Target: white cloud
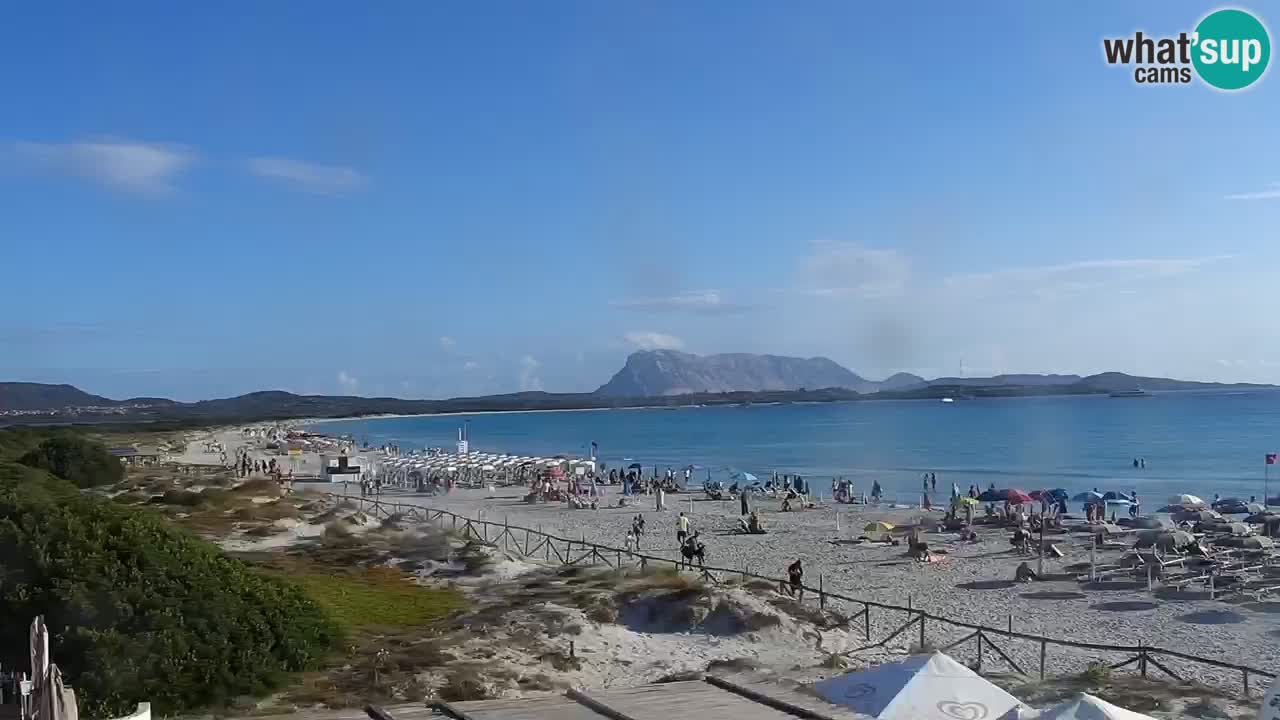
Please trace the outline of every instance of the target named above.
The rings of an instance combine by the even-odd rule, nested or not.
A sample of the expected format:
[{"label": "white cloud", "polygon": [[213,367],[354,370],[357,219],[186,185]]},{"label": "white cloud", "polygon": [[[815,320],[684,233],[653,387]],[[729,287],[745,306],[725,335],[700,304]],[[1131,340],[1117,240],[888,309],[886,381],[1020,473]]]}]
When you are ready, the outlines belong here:
[{"label": "white cloud", "polygon": [[480,366],[478,362],[469,360],[464,362],[462,366],[464,370],[470,371],[478,369]]},{"label": "white cloud", "polygon": [[685,312],[699,314],[726,314],[750,310],[752,306],[728,301],[720,290],[708,289],[678,293],[670,296],[634,299],[615,300],[610,302],[611,306],[627,309],[658,312]]},{"label": "white cloud", "polygon": [[540,364],[535,358],[530,355],[524,355],[520,361],[520,367],[518,376],[519,382],[519,389],[522,391],[540,391],[544,389],[543,384],[538,374]]},{"label": "white cloud", "polygon": [[1230,200],[1261,200],[1280,199],[1280,183],[1274,183],[1266,190],[1226,195],[1223,199]]},{"label": "white cloud", "polygon": [[299,191],[320,195],[331,196],[347,195],[363,188],[369,183],[367,177],[355,169],[344,166],[317,164],[277,157],[257,157],[249,160],[249,169],[254,175],[278,182]]},{"label": "white cloud", "polygon": [[353,394],[357,391],[359,383],[358,379],[351,375],[346,370],[339,370],[337,374],[337,382],[343,393],[348,394]]},{"label": "white cloud", "polygon": [[454,338],[447,336],[443,336],[439,338],[439,343],[442,349],[447,350],[451,350],[455,348],[457,344]]},{"label": "white cloud", "polygon": [[1091,260],[1040,266],[1010,268],[987,272],[955,274],[944,279],[946,289],[961,291],[994,291],[1001,294],[1028,293],[1040,299],[1054,300],[1108,288],[1117,289],[1136,280],[1183,275],[1207,264],[1232,258],[1228,254],[1188,258],[1147,258]]},{"label": "white cloud", "polygon": [[822,241],[813,244],[811,252],[799,261],[797,289],[801,292],[822,297],[849,297],[871,299],[899,297],[904,291],[912,275],[910,259],[895,250],[868,248],[859,243]]},{"label": "white cloud", "polygon": [[632,331],[625,334],[624,338],[626,342],[635,347],[644,350],[667,349],[676,350],[684,348],[684,343],[680,338],[663,333],[648,331]]},{"label": "white cloud", "polygon": [[173,183],[195,162],[196,154],[190,149],[182,145],[135,142],[131,141],[102,141],[54,144],[22,142],[13,145],[14,152],[42,170],[73,175],[115,190],[145,194],[161,194],[174,190]]}]

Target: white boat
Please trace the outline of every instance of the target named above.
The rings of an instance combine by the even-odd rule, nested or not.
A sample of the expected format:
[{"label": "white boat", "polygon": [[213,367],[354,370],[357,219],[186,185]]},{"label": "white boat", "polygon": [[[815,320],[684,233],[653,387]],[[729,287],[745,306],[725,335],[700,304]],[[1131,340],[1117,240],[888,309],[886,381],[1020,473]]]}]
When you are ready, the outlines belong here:
[{"label": "white boat", "polygon": [[941,402],[946,403],[953,403],[954,399],[950,397],[945,397],[941,399]]}]

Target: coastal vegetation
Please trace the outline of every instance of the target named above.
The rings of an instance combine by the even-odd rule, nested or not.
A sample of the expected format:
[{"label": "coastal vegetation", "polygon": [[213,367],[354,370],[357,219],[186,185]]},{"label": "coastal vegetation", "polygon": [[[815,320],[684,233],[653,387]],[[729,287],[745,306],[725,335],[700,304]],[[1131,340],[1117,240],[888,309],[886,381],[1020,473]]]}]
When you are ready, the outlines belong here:
[{"label": "coastal vegetation", "polygon": [[110,454],[104,445],[79,435],[61,433],[43,441],[20,457],[19,462],[26,466],[44,471],[70,482],[80,488],[118,483],[124,476],[124,469],[119,459]]},{"label": "coastal vegetation", "polygon": [[[165,714],[229,702],[240,696],[259,694],[279,685],[286,674],[318,666],[342,634],[339,624],[298,584],[225,555],[215,546],[169,524],[161,515],[82,494],[74,484],[34,466],[0,460],[0,653],[0,665],[25,668],[28,625],[33,617],[43,614],[51,633],[51,654],[76,689],[82,714],[99,717],[125,714],[139,701],[150,701],[155,711]],[[78,472],[88,468],[74,462],[67,466]],[[100,484],[90,475],[82,484]]]}]

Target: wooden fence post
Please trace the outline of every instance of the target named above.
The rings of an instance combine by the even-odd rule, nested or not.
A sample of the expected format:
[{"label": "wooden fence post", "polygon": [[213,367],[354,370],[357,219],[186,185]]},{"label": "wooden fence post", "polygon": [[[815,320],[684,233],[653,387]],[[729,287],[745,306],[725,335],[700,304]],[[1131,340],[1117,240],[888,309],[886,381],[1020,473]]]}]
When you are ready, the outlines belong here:
[{"label": "wooden fence post", "polygon": [[1012,615],[1011,612],[1008,616],[1008,631],[1011,635],[1013,631],[1013,622]]},{"label": "wooden fence post", "polygon": [[926,640],[926,630],[925,625],[926,615],[922,610],[919,616],[919,644],[921,652],[925,652]]},{"label": "wooden fence post", "polygon": [[863,617],[865,636],[865,641],[869,643],[871,639],[870,618],[870,606],[865,604],[864,603]]},{"label": "wooden fence post", "polygon": [[1140,650],[1139,659],[1139,667],[1140,673],[1143,678],[1147,678],[1147,653],[1145,647],[1145,643],[1140,643],[1139,646]]},{"label": "wooden fence post", "polygon": [[1248,681],[1249,677],[1249,673],[1247,669],[1242,670],[1243,680],[1243,685],[1244,695],[1247,699],[1249,696],[1249,685]]},{"label": "wooden fence post", "polygon": [[1046,667],[1046,662],[1047,642],[1042,638],[1040,645],[1040,680],[1043,681],[1045,677]]},{"label": "wooden fence post", "polygon": [[981,671],[983,656],[983,634],[981,630],[977,630],[977,654],[975,671],[980,673]]},{"label": "wooden fence post", "polygon": [[820,609],[825,609],[825,600],[824,581],[823,576],[819,573],[819,591]]}]

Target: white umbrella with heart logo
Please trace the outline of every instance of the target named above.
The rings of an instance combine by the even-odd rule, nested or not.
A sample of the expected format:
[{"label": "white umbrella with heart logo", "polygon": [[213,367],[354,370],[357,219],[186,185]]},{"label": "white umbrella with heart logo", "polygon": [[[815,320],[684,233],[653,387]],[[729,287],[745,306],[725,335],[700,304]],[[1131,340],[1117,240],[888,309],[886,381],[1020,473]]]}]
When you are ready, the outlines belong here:
[{"label": "white umbrella with heart logo", "polygon": [[882,720],[996,720],[1021,704],[1016,698],[943,653],[914,656],[902,662],[882,665],[825,680],[814,685],[815,692],[830,702]]},{"label": "white umbrella with heart logo", "polygon": [[1080,693],[1067,701],[1045,710],[1034,716],[1038,720],[1155,720],[1151,716],[1124,709],[1088,694]]}]

